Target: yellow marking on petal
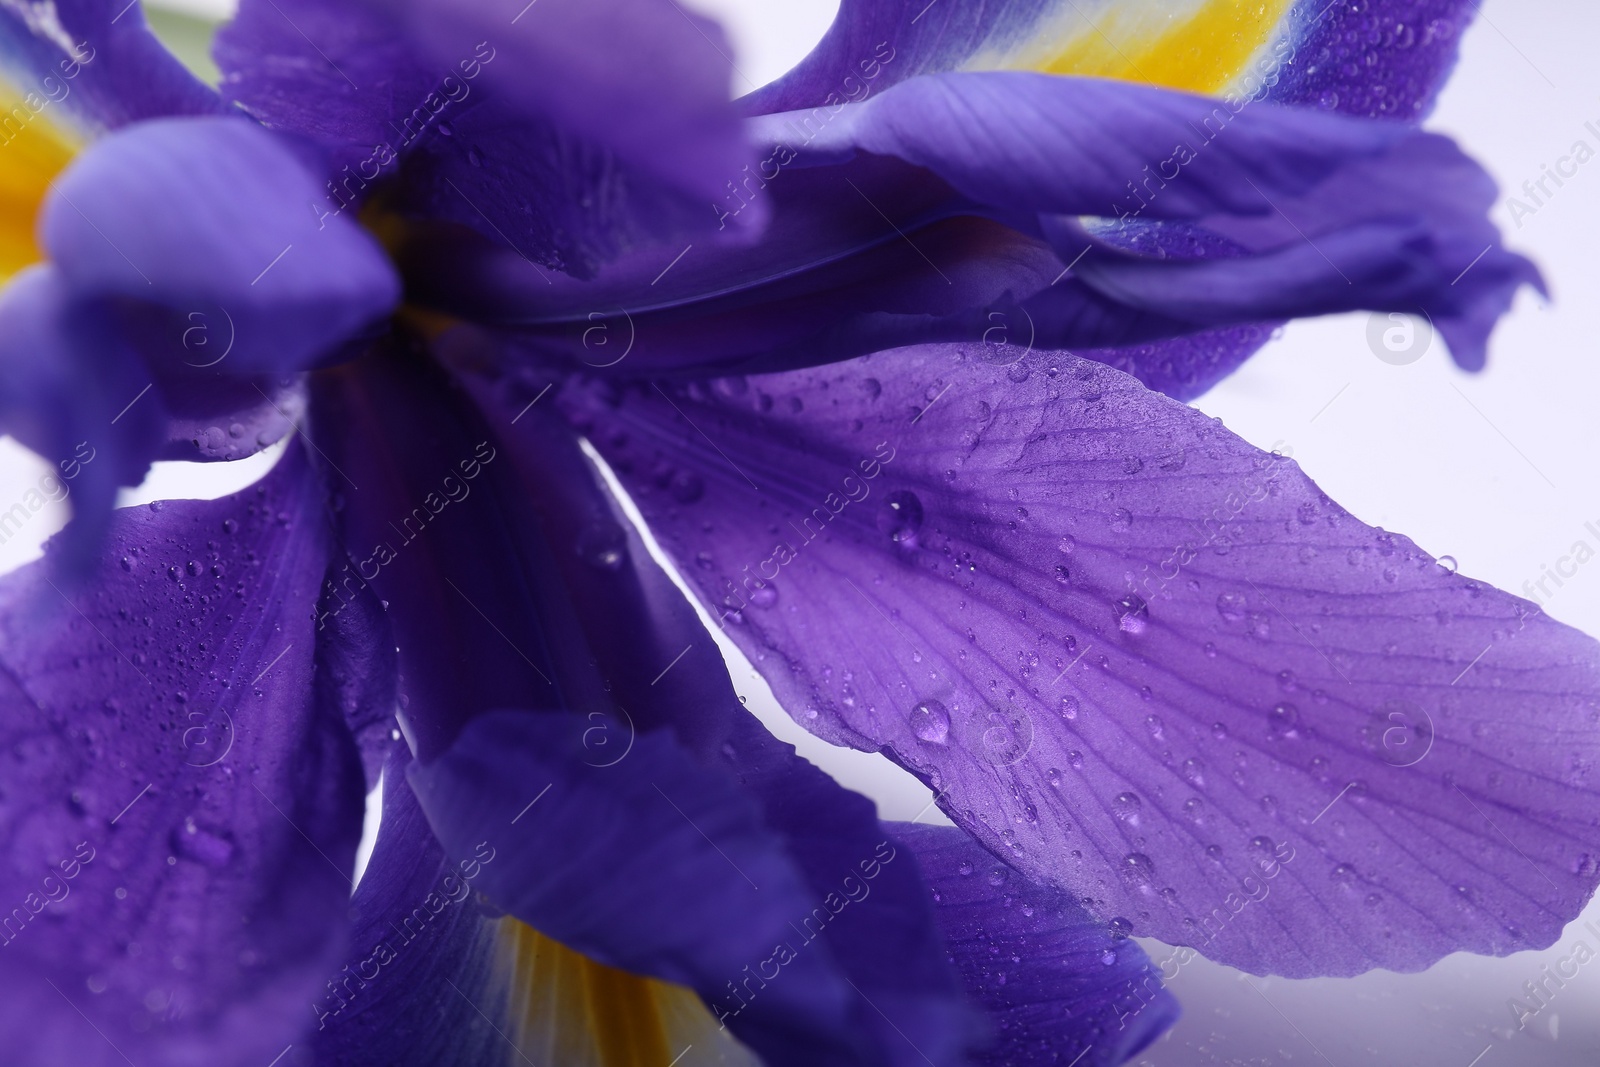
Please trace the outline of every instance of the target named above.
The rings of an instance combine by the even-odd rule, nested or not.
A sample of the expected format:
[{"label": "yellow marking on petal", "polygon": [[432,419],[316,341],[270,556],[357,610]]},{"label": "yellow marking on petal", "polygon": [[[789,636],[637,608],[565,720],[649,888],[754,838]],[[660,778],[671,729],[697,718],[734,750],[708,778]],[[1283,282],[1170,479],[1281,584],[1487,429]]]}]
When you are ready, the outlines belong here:
[{"label": "yellow marking on petal", "polygon": [[1272,42],[1294,0],[1208,0],[1183,5],[1114,3],[1095,13],[1093,3],[1072,1],[1061,16],[1037,33],[1027,45],[1004,57],[989,56],[988,63],[1008,69],[1034,69],[1049,73],[1106,77],[1147,83],[1200,93],[1220,94],[1245,72],[1252,58]]},{"label": "yellow marking on petal", "polygon": [[[556,1064],[571,1067],[759,1067],[759,1061],[720,1026],[697,994],[685,987],[607,967],[543,935],[520,921],[506,918],[499,931],[500,963],[509,986],[512,1038],[523,1056],[537,1065]],[[515,1052],[508,1062],[523,1063]]]},{"label": "yellow marking on petal", "polygon": [[73,160],[82,143],[73,135],[49,119],[49,108],[57,106],[39,92],[21,92],[0,80],[0,283],[21,269],[44,258],[35,240],[35,228],[38,212],[54,178]]}]

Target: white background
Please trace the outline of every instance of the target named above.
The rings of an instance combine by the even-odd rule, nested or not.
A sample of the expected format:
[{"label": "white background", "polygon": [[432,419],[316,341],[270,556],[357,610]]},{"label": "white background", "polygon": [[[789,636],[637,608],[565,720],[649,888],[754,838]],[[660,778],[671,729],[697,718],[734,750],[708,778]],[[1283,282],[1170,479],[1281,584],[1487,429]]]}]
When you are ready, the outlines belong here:
[{"label": "white background", "polygon": [[[1433,553],[1454,555],[1465,573],[1519,593],[1582,539],[1600,549],[1586,522],[1600,528],[1600,418],[1600,364],[1595,360],[1600,280],[1593,263],[1600,232],[1600,164],[1591,161],[1536,213],[1515,225],[1503,201],[1494,214],[1514,246],[1537,259],[1553,288],[1551,306],[1526,293],[1494,337],[1488,371],[1474,376],[1455,371],[1438,341],[1420,361],[1401,367],[1380,362],[1368,348],[1364,314],[1300,322],[1197,405],[1263,448],[1281,439],[1328,493],[1365,520],[1408,534]],[[1552,950],[1498,959],[1452,957],[1422,975],[1373,974],[1350,980],[1249,979],[1204,961],[1189,965],[1172,984],[1188,1013],[1177,1029],[1136,1062],[1153,1067],[1223,1064],[1418,1064],[1451,1067],[1586,1067],[1600,1063],[1600,961],[1586,966],[1520,1034],[1506,1003],[1581,938],[1600,949],[1600,940],[1574,924]],[[1600,149],[1584,122],[1600,123],[1600,8],[1551,0],[1490,3],[1466,38],[1462,62],[1429,126],[1456,136],[1511,193],[1583,139]],[[735,92],[781,74],[821,36],[837,4],[831,0],[701,0],[694,6],[725,19],[736,45]],[[926,807],[929,792],[878,757],[836,751],[809,739],[775,709],[747,663],[732,661],[739,687],[768,722],[849,784],[877,798],[884,817],[908,819]],[[226,469],[169,465],[129,499],[217,494],[257,477],[271,457]],[[1580,569],[1544,607],[1554,617],[1600,635],[1600,560]],[[0,443],[0,505],[17,499],[45,468],[8,441]],[[0,550],[0,569],[25,561],[61,518],[42,515]],[[166,7],[226,15],[228,0],[167,0]],[[1586,915],[1600,929],[1600,906]]]}]

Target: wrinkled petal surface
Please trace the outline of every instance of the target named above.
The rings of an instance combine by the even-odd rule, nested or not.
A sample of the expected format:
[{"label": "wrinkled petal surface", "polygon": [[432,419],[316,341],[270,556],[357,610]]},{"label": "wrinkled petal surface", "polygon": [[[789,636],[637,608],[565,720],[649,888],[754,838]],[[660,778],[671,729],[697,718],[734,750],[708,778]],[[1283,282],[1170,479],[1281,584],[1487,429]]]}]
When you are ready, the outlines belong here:
[{"label": "wrinkled petal surface", "polygon": [[[1408,540],[1363,525],[1325,497],[1289,460],[1256,451],[1205,418],[1110,369],[1060,353],[1039,353],[1004,371],[933,345],[825,370],[720,382],[711,388],[607,390],[593,402],[573,395],[566,407],[616,468],[679,566],[802,724],[834,742],[884,751],[935,786],[950,816],[1022,871],[1083,896],[1097,915],[1253,971],[1300,975],[1422,968],[1451,950],[1503,953],[1551,942],[1597,882],[1591,719],[1600,696],[1595,643],[1516,599],[1441,568]],[[705,491],[689,504],[674,498],[654,472],[699,479]],[[1271,892],[1234,917],[1227,903]]]},{"label": "wrinkled petal surface", "polygon": [[6,798],[0,809],[5,907],[0,937],[0,1019],[14,1064],[265,1064],[310,1028],[309,999],[339,963],[353,858],[361,824],[360,768],[344,725],[312,696],[312,606],[327,558],[319,495],[302,456],[292,450],[266,480],[236,496],[208,502],[176,502],[118,512],[105,557],[87,591],[69,597],[52,587],[44,560],[6,579],[0,634]]},{"label": "wrinkled petal surface", "polygon": [[893,839],[911,851],[935,895],[938,916],[951,956],[960,968],[967,992],[987,1010],[994,1032],[976,1061],[994,1066],[1064,1061],[1112,1067],[1129,1061],[1176,1021],[1180,1009],[1143,951],[1121,931],[1095,922],[1069,894],[1025,881],[956,828],[891,823]]}]

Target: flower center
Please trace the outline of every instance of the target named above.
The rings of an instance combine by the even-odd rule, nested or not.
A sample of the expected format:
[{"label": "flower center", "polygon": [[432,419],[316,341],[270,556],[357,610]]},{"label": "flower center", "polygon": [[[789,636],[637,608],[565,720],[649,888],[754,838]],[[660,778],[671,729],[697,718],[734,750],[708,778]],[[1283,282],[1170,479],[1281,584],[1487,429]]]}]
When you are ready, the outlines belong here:
[{"label": "flower center", "polygon": [[36,220],[43,201],[55,177],[70,163],[82,145],[75,137],[51,121],[47,112],[54,102],[37,92],[21,93],[0,80],[0,284],[26,266],[45,259],[35,237]]}]

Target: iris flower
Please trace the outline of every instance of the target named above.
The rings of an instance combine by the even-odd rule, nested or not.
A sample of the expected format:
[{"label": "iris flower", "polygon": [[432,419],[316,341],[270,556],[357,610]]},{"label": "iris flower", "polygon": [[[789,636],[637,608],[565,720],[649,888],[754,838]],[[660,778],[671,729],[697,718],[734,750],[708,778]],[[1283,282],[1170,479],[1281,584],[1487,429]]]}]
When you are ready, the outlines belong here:
[{"label": "iris flower", "polygon": [[[1493,184],[1451,141],[1416,126],[1452,62],[1470,3],[847,0],[819,47],[787,76],[731,104],[726,39],[670,0],[247,0],[216,42],[220,89],[191,77],[122,0],[3,0],[0,35],[6,73],[0,425],[55,465],[48,495],[71,494],[74,519],[37,562],[3,580],[0,672],[0,1031],[13,1064],[1115,1064],[1157,1038],[1178,1010],[1131,934],[1147,935],[1260,975],[1341,975],[1549,945],[1596,887],[1600,684],[1594,642],[1340,509],[1282,451],[1260,452],[1185,404],[1256,350],[1280,319],[1360,308],[1427,317],[1462,367],[1481,367],[1491,326],[1536,273],[1485,221]],[[732,638],[803,727],[835,744],[881,753],[925,782],[955,827],[880,823],[873,809],[774,739],[737,699],[710,629]],[[261,482],[220,500],[111,507],[157,458],[232,461],[287,440]],[[351,892],[365,795],[382,778],[383,816],[369,867]]]}]

